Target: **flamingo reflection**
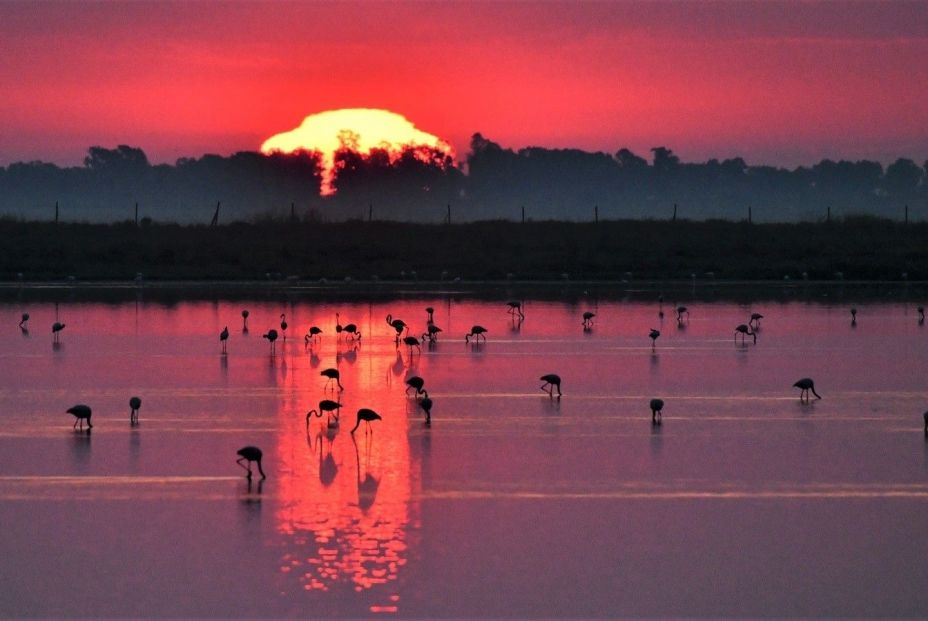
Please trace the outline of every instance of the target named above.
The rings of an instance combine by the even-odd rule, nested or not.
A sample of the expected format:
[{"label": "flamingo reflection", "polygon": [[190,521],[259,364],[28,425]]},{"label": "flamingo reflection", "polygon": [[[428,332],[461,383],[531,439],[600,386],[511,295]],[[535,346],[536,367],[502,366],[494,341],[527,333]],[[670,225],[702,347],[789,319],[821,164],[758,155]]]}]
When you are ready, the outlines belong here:
[{"label": "flamingo reflection", "polygon": [[371,446],[371,441],[365,442],[366,448],[365,470],[363,480],[361,476],[361,469],[360,450],[356,441],[352,434],[352,440],[355,448],[356,456],[356,478],[359,508],[365,513],[373,506],[379,488],[380,480],[372,475],[369,469]]}]

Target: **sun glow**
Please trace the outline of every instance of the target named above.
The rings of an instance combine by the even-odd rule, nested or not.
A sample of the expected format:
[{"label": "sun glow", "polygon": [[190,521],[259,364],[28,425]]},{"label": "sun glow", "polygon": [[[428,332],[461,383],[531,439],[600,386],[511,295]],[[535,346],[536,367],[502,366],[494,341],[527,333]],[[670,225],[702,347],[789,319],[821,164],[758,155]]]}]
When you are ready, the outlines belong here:
[{"label": "sun glow", "polygon": [[316,151],[321,154],[323,165],[322,194],[334,194],[335,153],[340,149],[347,148],[363,155],[369,154],[373,149],[382,149],[390,153],[391,158],[398,158],[405,148],[428,147],[453,157],[454,153],[450,143],[419,129],[402,115],[382,109],[353,108],[327,111],[307,116],[298,128],[269,137],[261,146],[261,152],[268,154],[274,152],[292,153],[298,151]]}]

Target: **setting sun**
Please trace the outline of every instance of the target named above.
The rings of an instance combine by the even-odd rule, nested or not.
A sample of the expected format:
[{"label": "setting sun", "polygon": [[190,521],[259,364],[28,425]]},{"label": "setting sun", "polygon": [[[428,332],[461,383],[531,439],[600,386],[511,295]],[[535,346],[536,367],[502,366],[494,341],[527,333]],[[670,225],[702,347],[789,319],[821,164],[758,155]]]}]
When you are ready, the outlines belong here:
[{"label": "setting sun", "polygon": [[302,150],[320,152],[323,160],[322,194],[333,194],[334,155],[341,148],[346,147],[365,155],[375,148],[384,149],[397,157],[407,147],[429,147],[453,156],[453,150],[449,143],[433,135],[416,128],[414,124],[400,114],[380,109],[355,108],[327,111],[307,116],[298,128],[269,137],[261,146],[262,153],[280,152],[289,153]]}]

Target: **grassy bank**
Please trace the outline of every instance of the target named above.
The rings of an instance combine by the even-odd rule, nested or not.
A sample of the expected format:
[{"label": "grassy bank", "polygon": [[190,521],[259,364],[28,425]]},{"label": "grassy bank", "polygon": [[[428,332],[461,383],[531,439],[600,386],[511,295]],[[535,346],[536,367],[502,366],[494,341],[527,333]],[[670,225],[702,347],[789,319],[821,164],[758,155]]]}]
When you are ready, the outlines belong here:
[{"label": "grassy bank", "polygon": [[928,280],[928,223],[905,224],[868,218],[826,223],[784,224],[754,224],[730,222],[607,221],[596,223],[532,222],[483,222],[453,225],[426,225],[386,222],[232,224],[220,227],[118,224],[110,225],[33,223],[0,220],[0,280],[54,280],[71,276],[80,280],[130,280],[139,272],[148,280],[245,280],[296,277],[303,279],[407,279],[448,280],[457,277],[468,280],[558,280],[567,274],[571,280],[620,280],[630,271],[635,279],[677,279],[712,272],[717,279],[781,280],[785,277],[833,280],[839,271],[845,279],[899,280],[905,272],[910,280]]}]

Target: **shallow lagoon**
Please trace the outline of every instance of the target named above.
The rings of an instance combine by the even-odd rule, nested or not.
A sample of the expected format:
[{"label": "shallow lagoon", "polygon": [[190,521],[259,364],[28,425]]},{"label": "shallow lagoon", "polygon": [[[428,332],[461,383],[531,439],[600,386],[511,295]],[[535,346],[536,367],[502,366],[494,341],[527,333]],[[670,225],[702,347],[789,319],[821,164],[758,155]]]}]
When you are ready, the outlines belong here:
[{"label": "shallow lagoon", "polygon": [[[925,616],[928,612],[928,451],[920,416],[928,407],[928,328],[918,323],[914,302],[860,302],[854,327],[846,303],[787,301],[756,304],[688,300],[689,322],[678,326],[669,302],[660,321],[657,301],[526,301],[526,320],[512,321],[504,303],[419,294],[392,301],[181,301],[174,304],[4,301],[0,306],[3,345],[0,349],[0,567],[2,616],[317,616],[542,617],[697,616]],[[314,417],[307,434],[304,414],[330,393],[318,371],[337,366],[342,373],[341,428],[332,434]],[[387,312],[424,332],[427,306],[434,306],[440,341],[419,353],[395,346]],[[247,484],[234,452],[247,443],[263,447],[268,480]],[[403,383],[408,374],[421,374],[435,403],[431,428]],[[757,344],[734,342],[734,327],[755,311],[765,314]],[[75,432],[65,409],[80,401],[94,407],[92,434]],[[370,406],[384,417],[367,433],[349,434],[357,408]],[[280,313],[287,313],[288,337],[272,358],[262,332],[278,326]],[[793,381],[813,376],[823,400],[801,405]],[[360,344],[334,339],[335,312],[362,331]],[[565,396],[556,401],[540,390],[540,374],[560,373]],[[489,328],[487,344],[466,345],[462,336],[475,322]],[[664,398],[664,425],[651,427],[648,400]],[[130,428],[128,398],[142,396],[141,424]],[[318,344],[307,349],[302,338],[311,323],[326,331]],[[55,347],[49,329],[56,315],[67,326]],[[591,332],[580,327],[584,309],[598,313]],[[23,310],[31,313],[28,335],[15,327]],[[221,355],[218,333],[229,325],[228,354]],[[646,333],[654,326],[663,332],[653,351]],[[250,309],[249,333],[242,333],[241,308]]]}]

